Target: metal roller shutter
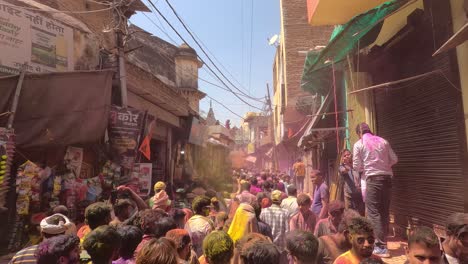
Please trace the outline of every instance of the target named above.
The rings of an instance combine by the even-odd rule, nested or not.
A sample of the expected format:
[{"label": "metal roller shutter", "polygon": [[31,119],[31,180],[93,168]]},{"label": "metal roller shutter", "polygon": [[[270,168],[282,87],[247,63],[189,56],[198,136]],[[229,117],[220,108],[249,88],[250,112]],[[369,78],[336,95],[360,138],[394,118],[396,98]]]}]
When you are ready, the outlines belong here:
[{"label": "metal roller shutter", "polygon": [[[375,96],[377,130],[378,134],[389,141],[399,158],[399,162],[394,168],[393,190],[391,210],[395,216],[397,224],[404,225],[412,218],[418,218],[421,223],[443,225],[448,215],[454,212],[464,212],[464,192],[468,186],[464,186],[463,162],[464,140],[460,140],[463,123],[461,116],[462,110],[461,93],[441,74],[434,74],[429,77],[422,79],[376,91]],[[445,76],[450,76],[450,59],[448,55],[440,57],[436,60],[431,58],[425,62],[421,62],[418,71],[440,69],[444,71]],[[406,75],[412,70],[406,70]]]}]

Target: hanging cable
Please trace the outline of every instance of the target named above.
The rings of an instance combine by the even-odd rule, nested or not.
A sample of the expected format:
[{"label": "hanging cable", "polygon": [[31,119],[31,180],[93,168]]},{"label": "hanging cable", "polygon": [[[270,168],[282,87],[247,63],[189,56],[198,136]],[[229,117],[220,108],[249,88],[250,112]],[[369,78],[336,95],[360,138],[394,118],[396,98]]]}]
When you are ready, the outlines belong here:
[{"label": "hanging cable", "polygon": [[[247,97],[253,99],[250,95],[245,94],[242,90],[236,87],[224,74],[218,67],[204,49],[187,26],[183,21],[175,9],[170,3],[169,0],[165,0],[168,5],[172,11],[184,28],[188,33],[207,58],[212,64],[219,73],[226,79],[229,84],[241,93],[245,95]],[[200,56],[198,57],[206,64]],[[185,40],[184,42],[188,44]],[[158,9],[158,13],[160,13]],[[252,107],[256,108],[253,106],[252,106]]]},{"label": "hanging cable", "polygon": [[[195,77],[204,82],[228,92],[237,94],[239,96],[244,96],[244,95],[237,93],[224,87],[209,81],[194,74],[190,72],[187,72],[194,77]],[[163,50],[162,49],[160,55],[162,55],[163,59],[165,59],[168,63],[172,64],[173,63],[173,59],[169,57],[170,55],[166,52]],[[152,23],[157,27],[159,28],[153,20],[147,16],[146,16],[150,21]],[[142,31],[134,31],[136,32],[132,32],[131,35],[136,33],[139,32],[144,32]],[[264,103],[264,102],[259,100],[258,102]],[[175,43],[175,42],[172,38],[173,43]],[[211,75],[211,74],[209,71],[208,73]],[[213,74],[212,77],[214,78]]]},{"label": "hanging cable", "polygon": [[[208,53],[209,54],[211,55],[215,62],[219,64],[222,69],[233,79],[235,83],[239,85],[240,88],[247,92],[247,90],[239,80],[232,74],[228,68],[229,67],[224,66],[223,64],[216,56],[207,46],[203,41],[196,33],[187,23],[182,17],[180,17],[187,27]],[[241,17],[243,17],[243,12],[242,14],[243,7],[241,10]],[[156,16],[158,19],[159,20],[159,16]],[[243,71],[243,66],[242,68],[242,73]],[[243,37],[243,33],[241,36]],[[243,55],[243,50],[242,53]],[[243,72],[242,75],[243,77]],[[260,97],[259,100],[261,99]]]},{"label": "hanging cable", "polygon": [[[188,43],[175,28],[162,13],[152,2],[151,0],[148,0],[150,4],[154,7],[157,12],[163,19],[179,37],[183,41],[186,43]],[[231,88],[217,75],[209,65],[204,62],[202,58],[198,55],[197,54],[198,57],[207,67],[217,78],[222,84],[232,92],[233,92]],[[234,93],[232,94],[247,105],[259,110],[262,111],[262,109],[255,106],[247,102],[236,94]]]},{"label": "hanging cable", "polygon": [[[206,96],[219,104],[225,108],[230,112],[239,117],[241,117],[240,115],[234,112],[229,108],[212,97],[207,95]],[[169,63],[173,63],[173,61],[169,56],[168,54],[163,51],[160,54],[164,60]],[[211,84],[214,86],[222,88],[222,87],[207,81],[198,77],[198,78]],[[198,76],[192,75],[195,77],[197,77]],[[135,32],[134,32],[132,33],[137,33]],[[199,113],[198,113],[199,115],[201,114]],[[139,32],[138,30],[137,32]],[[223,89],[225,89],[224,87]],[[228,89],[227,91],[229,91]]]},{"label": "hanging cable", "polygon": [[224,104],[213,98],[207,95],[206,96],[217,103],[230,112],[236,116],[242,119],[243,120],[245,119],[240,115],[234,112],[228,107],[224,105]]}]

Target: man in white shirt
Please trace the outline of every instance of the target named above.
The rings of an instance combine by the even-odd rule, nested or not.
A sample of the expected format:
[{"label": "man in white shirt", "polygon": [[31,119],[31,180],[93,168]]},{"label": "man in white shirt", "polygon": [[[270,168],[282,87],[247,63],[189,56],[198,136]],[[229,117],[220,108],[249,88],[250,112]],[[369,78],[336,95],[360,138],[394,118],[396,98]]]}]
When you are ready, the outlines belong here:
[{"label": "man in white shirt", "polygon": [[353,167],[357,172],[362,173],[362,177],[366,179],[366,196],[365,198],[366,210],[368,218],[374,226],[376,239],[373,253],[380,257],[390,257],[386,244],[389,225],[389,215],[391,195],[391,188],[392,184],[391,179],[393,175],[392,166],[396,164],[398,159],[395,153],[388,142],[382,138],[372,134],[372,133],[367,123],[361,123],[356,127],[356,132],[361,139],[354,144],[353,155]]},{"label": "man in white shirt", "polygon": [[289,218],[290,217],[296,213],[297,211],[298,213],[297,194],[297,188],[293,185],[289,185],[287,188],[288,198],[284,199],[281,204],[280,207],[284,209],[288,210],[289,214]]}]

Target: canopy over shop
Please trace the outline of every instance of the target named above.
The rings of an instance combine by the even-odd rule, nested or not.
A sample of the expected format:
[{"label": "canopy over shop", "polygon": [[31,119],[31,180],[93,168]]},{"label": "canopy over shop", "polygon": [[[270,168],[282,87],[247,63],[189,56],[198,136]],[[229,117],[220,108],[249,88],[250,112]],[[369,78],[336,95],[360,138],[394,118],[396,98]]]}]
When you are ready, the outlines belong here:
[{"label": "canopy over shop", "polygon": [[[4,224],[1,233],[10,231],[9,250],[17,250],[22,244],[23,232],[28,232],[21,227],[47,212],[55,205],[62,204],[68,206],[72,219],[86,205],[99,199],[107,199],[115,187],[124,183],[146,198],[152,190],[152,176],[159,176],[153,169],[153,164],[147,161],[155,154],[150,151],[158,148],[154,144],[144,145],[144,138],[155,138],[165,140],[169,137],[170,133],[162,123],[157,127],[156,118],[144,111],[132,108],[124,108],[111,105],[111,96],[113,71],[87,71],[39,74],[24,73],[24,77],[12,76],[0,78],[0,89],[3,96],[0,99],[0,109],[3,114],[0,118],[0,126],[7,126],[8,116],[15,114],[11,129],[3,128],[0,132],[0,144],[8,156],[6,161],[8,174],[1,179],[0,198],[1,206],[8,209],[9,217],[2,217]],[[14,97],[18,99],[16,110],[11,108]],[[149,154],[146,160],[141,153]],[[161,179],[165,180],[166,175],[160,175]],[[15,223],[13,227],[7,223]]]},{"label": "canopy over shop", "polygon": [[[302,81],[303,89],[322,98],[322,106],[317,114],[320,120],[312,122],[300,142],[299,147],[317,146],[323,150],[315,155],[328,162],[320,166],[329,172],[332,192],[339,198],[340,181],[335,170],[340,162],[339,151],[345,147],[350,148],[357,138],[352,129],[360,122],[367,121],[374,132],[388,140],[399,157],[400,162],[394,168],[392,206],[391,210],[398,225],[404,226],[417,220],[426,225],[443,224],[447,215],[453,212],[466,210],[466,196],[460,187],[466,182],[466,167],[462,164],[466,153],[465,138],[459,80],[455,51],[444,49],[459,44],[464,31],[463,27],[455,35],[444,23],[451,18],[449,1],[396,0],[387,2],[353,18],[348,23],[336,28],[328,45],[322,51],[310,51],[305,63]],[[416,193],[408,190],[416,186],[424,187]],[[438,55],[433,56],[435,50],[440,47]],[[434,192],[438,194],[436,200],[433,196]],[[433,162],[426,157],[436,158]],[[326,142],[320,142],[324,137]]]}]

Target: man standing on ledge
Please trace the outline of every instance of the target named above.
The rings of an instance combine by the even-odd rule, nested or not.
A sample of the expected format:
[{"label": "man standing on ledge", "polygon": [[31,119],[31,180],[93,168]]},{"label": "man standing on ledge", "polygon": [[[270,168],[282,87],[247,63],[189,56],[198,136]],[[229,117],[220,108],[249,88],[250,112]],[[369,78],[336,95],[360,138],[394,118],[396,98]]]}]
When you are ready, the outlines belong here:
[{"label": "man standing on ledge", "polygon": [[304,192],[304,182],[306,170],[305,164],[303,163],[301,158],[298,158],[296,162],[293,165],[293,167],[295,178],[297,188],[300,193]]},{"label": "man standing on ledge", "polygon": [[367,187],[366,192],[365,201],[367,216],[374,226],[376,239],[373,253],[378,256],[385,258],[390,257],[387,247],[387,239],[389,224],[389,214],[391,194],[391,179],[393,175],[392,166],[397,163],[398,159],[388,142],[383,138],[373,135],[367,123],[361,123],[356,128],[356,132],[360,139],[354,144],[353,155],[353,167],[357,172],[362,173],[362,177],[366,180]]}]

